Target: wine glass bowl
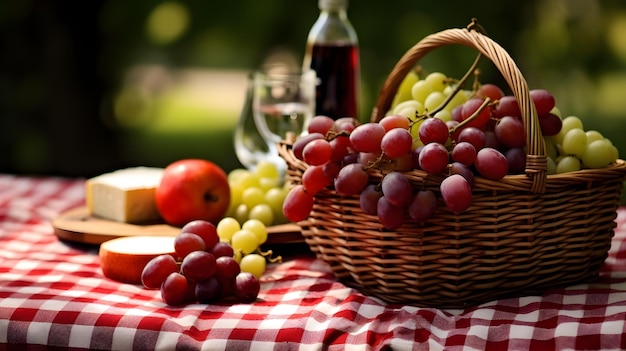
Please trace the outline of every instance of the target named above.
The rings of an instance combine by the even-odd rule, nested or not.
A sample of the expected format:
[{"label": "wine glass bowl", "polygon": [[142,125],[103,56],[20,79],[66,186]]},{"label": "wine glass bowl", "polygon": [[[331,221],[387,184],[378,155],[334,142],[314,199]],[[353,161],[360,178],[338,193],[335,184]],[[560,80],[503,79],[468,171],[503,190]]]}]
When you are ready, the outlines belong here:
[{"label": "wine glass bowl", "polygon": [[255,122],[261,135],[270,143],[275,144],[286,139],[291,135],[297,136],[306,132],[309,123],[313,116],[315,109],[315,96],[316,76],[314,70],[297,71],[285,69],[282,65],[255,72],[253,76],[252,109]]}]

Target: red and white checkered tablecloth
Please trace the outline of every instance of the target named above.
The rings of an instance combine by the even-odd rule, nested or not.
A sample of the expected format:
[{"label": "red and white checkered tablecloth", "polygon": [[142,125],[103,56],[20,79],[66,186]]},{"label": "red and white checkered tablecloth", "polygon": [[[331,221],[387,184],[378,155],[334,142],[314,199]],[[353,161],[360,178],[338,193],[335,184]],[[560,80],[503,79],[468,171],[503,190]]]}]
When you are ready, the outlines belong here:
[{"label": "red and white checkered tablecloth", "polygon": [[61,212],[84,203],[83,181],[76,179],[20,177],[0,174],[0,349],[44,349],[48,347],[82,349],[193,350],[382,350],[625,350],[626,343],[626,207],[618,210],[618,226],[610,254],[598,280],[591,284],[582,284],[536,296],[499,300],[463,310],[445,310],[386,304],[358,292],[337,281],[325,263],[309,257],[296,258],[270,266],[263,279],[259,300],[251,304],[188,305],[183,307],[169,307],[163,304],[157,292],[103,278],[96,248],[58,241],[50,222]]}]

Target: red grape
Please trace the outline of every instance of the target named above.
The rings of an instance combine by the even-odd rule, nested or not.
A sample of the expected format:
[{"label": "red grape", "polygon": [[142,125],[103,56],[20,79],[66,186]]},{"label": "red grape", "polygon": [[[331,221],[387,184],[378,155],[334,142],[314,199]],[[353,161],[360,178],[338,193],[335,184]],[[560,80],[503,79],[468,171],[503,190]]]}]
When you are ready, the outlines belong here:
[{"label": "red grape", "polygon": [[529,92],[530,96],[533,101],[538,115],[543,115],[549,113],[555,106],[555,99],[553,95],[548,91],[544,89],[534,89]]},{"label": "red grape", "polygon": [[314,195],[322,189],[331,184],[332,179],[327,176],[324,171],[324,166],[310,166],[303,172],[302,177],[302,184],[306,189],[307,192]]},{"label": "red grape", "polygon": [[319,115],[311,119],[308,126],[308,133],[319,133],[323,135],[326,135],[328,131],[332,130],[333,126],[334,126],[335,120],[327,116]]},{"label": "red grape", "polygon": [[174,272],[178,271],[177,263],[173,256],[167,254],[163,254],[151,259],[144,267],[142,272],[141,279],[143,286],[149,289],[158,289],[169,275]]},{"label": "red grape", "polygon": [[288,193],[283,202],[283,213],[287,219],[293,222],[298,222],[307,218],[312,210],[314,202],[313,196],[306,191],[303,185],[300,184],[293,187]]},{"label": "red grape", "polygon": [[234,281],[233,292],[237,300],[243,302],[252,302],[257,299],[260,288],[260,283],[258,279],[252,274],[247,272],[241,272],[235,277]]},{"label": "red grape", "polygon": [[359,163],[364,166],[368,166],[375,163],[381,155],[378,153],[358,153],[358,163]]},{"label": "red grape", "polygon": [[204,251],[194,251],[185,256],[181,265],[181,273],[187,278],[194,281],[201,281],[209,278],[215,274],[216,270],[216,259],[211,253]]},{"label": "red grape", "polygon": [[420,145],[411,152],[411,163],[413,168],[417,170],[420,170],[421,168],[419,164],[419,156],[424,147],[423,145]]},{"label": "red grape", "polygon": [[[463,121],[463,116],[462,112],[463,108],[463,104],[459,105],[454,108],[453,109],[451,113],[452,115],[452,121],[457,123],[457,124]],[[450,128],[450,125],[447,126]]]},{"label": "red grape", "polygon": [[442,145],[438,143],[431,143],[424,146],[424,147],[419,154],[419,164],[421,169],[431,174],[438,174],[443,172],[446,168],[449,162],[449,154],[446,148]]},{"label": "red grape", "polygon": [[501,145],[497,138],[495,134],[492,130],[486,130],[488,131],[484,131],[485,139],[485,143],[484,147],[488,147],[496,149],[500,149]]},{"label": "red grape", "polygon": [[509,167],[508,173],[513,174],[520,174],[525,172],[526,162],[526,151],[522,148],[511,148],[506,151],[505,154]]},{"label": "red grape", "polygon": [[455,145],[451,154],[453,162],[454,161],[460,162],[470,167],[474,162],[477,152],[475,147],[471,143],[463,141]]},{"label": "red grape", "polygon": [[177,272],[174,272],[167,276],[167,277],[161,286],[161,297],[165,303],[171,306],[175,306],[180,305],[185,302],[187,296],[188,286],[187,278],[183,275]]},{"label": "red grape", "polygon": [[428,118],[420,124],[418,132],[420,140],[425,144],[433,142],[444,144],[448,141],[449,133],[448,127],[444,121],[438,118]]},{"label": "red grape", "polygon": [[398,128],[409,129],[410,124],[410,120],[406,116],[400,115],[389,115],[384,117],[378,122],[386,131],[390,131],[391,129]]},{"label": "red grape", "polygon": [[500,99],[504,96],[504,92],[497,85],[489,83],[485,83],[487,84],[481,84],[476,93],[476,96],[483,99],[487,97],[489,97],[491,101],[495,101]]},{"label": "red grape", "polygon": [[381,183],[382,192],[388,202],[397,207],[405,207],[409,205],[413,197],[411,184],[408,178],[401,173],[393,171],[384,176]]},{"label": "red grape", "polygon": [[350,141],[354,149],[359,152],[381,152],[381,143],[382,139],[385,134],[385,130],[384,127],[377,123],[370,122],[357,126],[350,134]]},{"label": "red grape", "polygon": [[387,157],[391,158],[395,158],[403,156],[408,154],[411,150],[412,145],[413,141],[410,133],[407,129],[399,128],[394,128],[386,133],[383,137],[381,141],[381,148]]},{"label": "red grape", "polygon": [[222,297],[222,287],[218,278],[216,277],[212,277],[208,279],[197,283],[196,283],[194,291],[196,299],[201,303],[210,303],[214,302],[218,300]]},{"label": "red grape", "polygon": [[329,141],[332,148],[332,156],[330,162],[335,162],[340,161],[344,157],[351,152],[351,146],[350,141],[348,136],[337,135],[334,139]]},{"label": "red grape", "polygon": [[495,149],[489,148],[482,148],[477,154],[474,166],[479,173],[484,177],[493,180],[497,180],[503,178],[508,172],[508,162],[506,158],[502,153]]},{"label": "red grape", "polygon": [[383,196],[382,192],[377,185],[373,184],[369,184],[360,194],[360,208],[366,213],[372,215],[377,215],[377,205],[379,198]]},{"label": "red grape", "polygon": [[476,150],[477,151],[481,149],[485,146],[486,139],[484,131],[478,128],[474,127],[466,127],[461,130],[457,137],[456,141],[460,143],[461,142],[468,142],[473,145]]},{"label": "red grape", "polygon": [[306,145],[310,142],[314,140],[320,139],[324,139],[326,137],[320,133],[311,133],[297,138],[294,142],[292,148],[295,157],[300,160],[303,160],[303,150]]},{"label": "red grape", "polygon": [[[464,121],[477,112],[481,105],[483,104],[484,100],[479,98],[471,98],[463,104],[462,112],[462,120]],[[475,127],[483,129],[491,117],[490,108],[485,108],[479,112],[477,116],[472,119],[466,126]]]},{"label": "red grape", "polygon": [[199,236],[204,240],[205,244],[205,250],[209,250],[219,241],[219,237],[216,230],[216,226],[212,223],[208,221],[204,220],[194,220],[182,226],[181,232],[186,232],[195,234]]},{"label": "red grape", "polygon": [[427,190],[420,190],[415,194],[411,203],[409,204],[408,209],[409,216],[413,219],[417,221],[425,221],[433,216],[436,210],[437,204],[436,196],[433,191]]},{"label": "red grape", "polygon": [[377,203],[377,215],[382,225],[387,229],[391,230],[399,228],[405,221],[405,208],[398,207],[393,205],[388,201],[384,195],[380,197]]},{"label": "red grape", "polygon": [[339,172],[341,168],[341,162],[339,161],[333,161],[335,162],[330,162],[321,167],[323,167],[323,169],[324,173],[327,178],[332,180],[336,177]]},{"label": "red grape", "polygon": [[454,174],[447,177],[441,182],[440,187],[441,194],[445,204],[451,210],[456,213],[464,212],[471,205],[472,195],[471,188],[468,181],[462,176],[458,174]]},{"label": "red grape", "polygon": [[234,278],[241,270],[238,262],[231,256],[223,256],[216,259],[216,275],[222,278]]},{"label": "red grape", "polygon": [[517,148],[525,146],[526,142],[526,139],[524,127],[522,120],[520,118],[509,116],[504,116],[497,123],[494,131],[497,138],[500,143],[510,148]]},{"label": "red grape", "polygon": [[358,194],[364,189],[368,182],[369,178],[369,174],[360,163],[355,163],[344,166],[340,171],[334,181],[335,190],[339,195],[346,196]]},{"label": "red grape", "polygon": [[359,125],[360,125],[359,121],[352,117],[342,117],[338,119],[337,119],[334,124],[333,130],[338,133],[342,133],[345,132],[350,133]]},{"label": "red grape", "polygon": [[454,174],[458,174],[464,177],[468,182],[471,188],[473,188],[475,183],[475,178],[471,168],[459,162],[454,162],[450,164],[449,171],[450,171],[450,175]]},{"label": "red grape", "polygon": [[210,250],[210,253],[217,259],[224,256],[229,257],[233,257],[234,253],[234,251],[232,247],[228,242],[224,242],[220,241]]},{"label": "red grape", "polygon": [[302,155],[304,161],[310,165],[321,165],[325,164],[329,162],[331,158],[333,153],[333,149],[331,145],[327,140],[323,139],[317,139],[311,141],[303,148]]},{"label": "red grape", "polygon": [[512,95],[507,95],[502,97],[494,110],[494,117],[499,118],[506,116],[521,117],[521,113],[517,99]]},{"label": "red grape", "polygon": [[197,251],[205,251],[206,247],[205,241],[198,235],[193,233],[181,232],[175,237],[174,242],[174,249],[179,258],[183,258],[192,252]]},{"label": "red grape", "polygon": [[540,125],[542,135],[547,136],[551,136],[555,135],[559,133],[562,127],[562,122],[561,118],[557,115],[550,113],[546,113],[548,114],[543,114],[538,116],[538,120]]}]

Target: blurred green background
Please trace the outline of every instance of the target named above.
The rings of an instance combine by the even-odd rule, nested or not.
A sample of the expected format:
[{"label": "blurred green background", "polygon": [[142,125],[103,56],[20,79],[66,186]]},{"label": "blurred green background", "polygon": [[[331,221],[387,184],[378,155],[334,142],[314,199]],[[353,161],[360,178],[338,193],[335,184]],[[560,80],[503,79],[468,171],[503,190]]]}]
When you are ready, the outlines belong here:
[{"label": "blurred green background", "polygon": [[[151,1],[93,0],[86,1],[6,0],[0,6],[0,172],[88,177],[118,168],[140,165],[163,166],[180,158],[199,157],[215,161],[227,170],[240,166],[234,152],[232,133],[243,103],[246,74],[274,56],[300,65],[307,33],[319,13],[316,0]],[[418,2],[414,0],[352,1],[349,8],[349,17],[358,34],[361,48],[362,91],[360,119],[367,119],[384,80],[402,54],[427,34],[453,27],[465,27],[474,16],[494,40],[502,45],[515,59],[532,88],[551,89],[563,114],[580,116],[587,129],[597,129],[614,142],[622,153],[626,152],[626,139],[621,135],[626,126],[626,2],[619,0],[593,1],[577,0],[486,1],[470,2],[458,0]],[[474,53],[435,51],[422,63],[428,70],[440,70],[457,78],[468,68]],[[483,80],[504,84],[490,65],[483,65]]]}]

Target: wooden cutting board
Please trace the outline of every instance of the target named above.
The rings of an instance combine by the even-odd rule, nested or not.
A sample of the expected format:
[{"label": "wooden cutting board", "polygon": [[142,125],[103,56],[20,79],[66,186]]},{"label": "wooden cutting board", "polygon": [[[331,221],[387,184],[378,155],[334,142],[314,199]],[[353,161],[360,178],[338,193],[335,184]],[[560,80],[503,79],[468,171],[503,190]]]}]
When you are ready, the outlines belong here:
[{"label": "wooden cutting board", "polygon": [[[117,222],[97,217],[91,216],[86,207],[77,207],[63,213],[52,222],[55,235],[64,240],[97,245],[109,240],[121,237],[136,236],[175,236],[180,232],[180,228],[161,223],[140,225]],[[299,227],[294,224],[284,224],[268,227],[268,238],[265,244],[269,245],[274,244],[295,243],[304,241]]]}]

